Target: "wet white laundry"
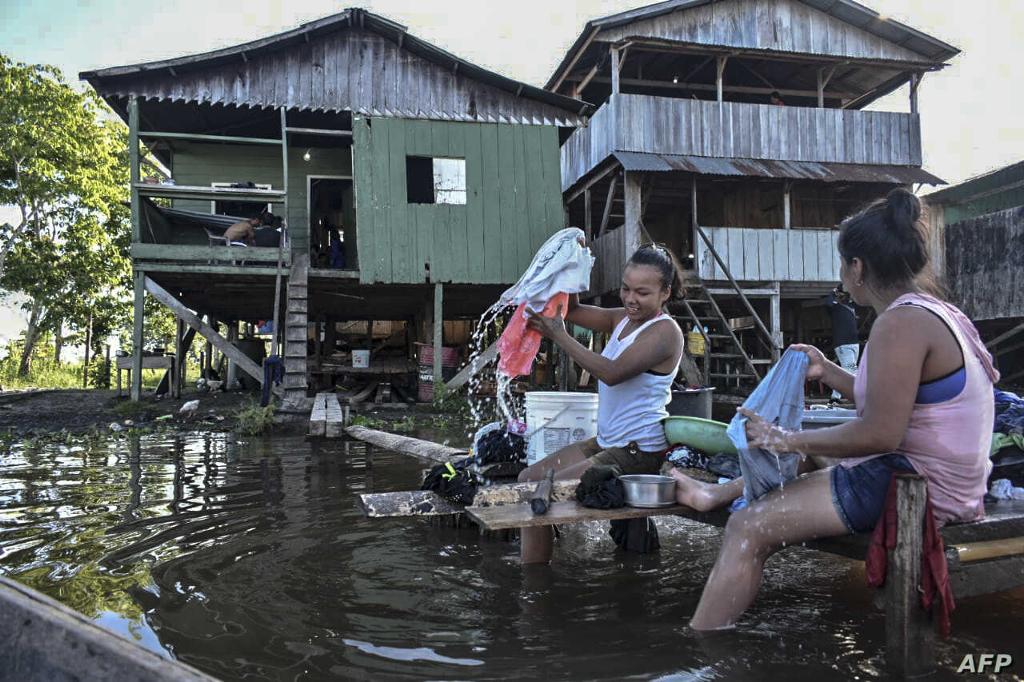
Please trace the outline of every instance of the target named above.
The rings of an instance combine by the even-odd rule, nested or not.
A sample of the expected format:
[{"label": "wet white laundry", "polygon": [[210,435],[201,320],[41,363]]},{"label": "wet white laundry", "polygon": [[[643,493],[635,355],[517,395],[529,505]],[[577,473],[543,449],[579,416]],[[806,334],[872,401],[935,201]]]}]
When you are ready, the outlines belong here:
[{"label": "wet white laundry", "polygon": [[529,266],[517,282],[503,293],[499,300],[504,306],[526,304],[530,312],[541,312],[548,301],[557,293],[577,294],[586,291],[590,285],[590,276],[594,260],[589,248],[579,244],[586,237],[580,228],[566,228],[552,235],[538,250]]},{"label": "wet white laundry", "polygon": [[1013,486],[1011,481],[1007,479],[999,479],[992,481],[989,493],[991,496],[999,500],[1024,500],[1024,488]]}]

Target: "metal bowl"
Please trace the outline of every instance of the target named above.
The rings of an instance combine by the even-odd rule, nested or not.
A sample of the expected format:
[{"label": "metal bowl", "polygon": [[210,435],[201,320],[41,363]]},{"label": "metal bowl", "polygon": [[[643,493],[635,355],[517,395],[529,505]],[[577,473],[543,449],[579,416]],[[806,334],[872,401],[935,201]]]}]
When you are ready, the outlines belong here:
[{"label": "metal bowl", "polygon": [[643,508],[655,508],[671,506],[676,504],[675,495],[675,479],[669,476],[659,475],[636,474],[619,476],[619,480],[623,483],[625,495],[625,501],[628,506]]}]

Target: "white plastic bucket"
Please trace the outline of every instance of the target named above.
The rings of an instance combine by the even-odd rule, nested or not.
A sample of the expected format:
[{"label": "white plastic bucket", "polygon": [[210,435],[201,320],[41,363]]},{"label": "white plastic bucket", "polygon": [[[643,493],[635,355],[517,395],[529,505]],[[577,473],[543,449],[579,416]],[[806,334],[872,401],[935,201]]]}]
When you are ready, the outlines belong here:
[{"label": "white plastic bucket", "polygon": [[526,394],[525,401],[528,440],[527,451],[527,461],[531,465],[567,445],[594,437],[597,433],[598,395],[594,393],[546,392],[531,392]]},{"label": "white plastic bucket", "polygon": [[370,360],[370,350],[352,350],[352,368],[368,368]]}]

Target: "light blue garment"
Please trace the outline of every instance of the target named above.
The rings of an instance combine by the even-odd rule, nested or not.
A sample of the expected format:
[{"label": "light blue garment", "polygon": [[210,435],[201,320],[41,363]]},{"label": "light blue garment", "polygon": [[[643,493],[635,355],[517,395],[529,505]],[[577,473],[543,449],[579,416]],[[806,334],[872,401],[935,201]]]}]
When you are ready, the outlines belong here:
[{"label": "light blue garment", "polygon": [[[743,404],[744,408],[757,414],[767,421],[788,430],[800,430],[804,404],[804,386],[808,360],[807,355],[801,351],[787,350],[779,361],[769,372]],[[794,454],[777,457],[764,449],[748,447],[745,426],[747,418],[737,413],[731,421],[727,430],[727,435],[740,453],[739,459],[742,476],[744,480],[744,495],[748,502],[752,502],[775,488],[796,477],[800,457]]]}]

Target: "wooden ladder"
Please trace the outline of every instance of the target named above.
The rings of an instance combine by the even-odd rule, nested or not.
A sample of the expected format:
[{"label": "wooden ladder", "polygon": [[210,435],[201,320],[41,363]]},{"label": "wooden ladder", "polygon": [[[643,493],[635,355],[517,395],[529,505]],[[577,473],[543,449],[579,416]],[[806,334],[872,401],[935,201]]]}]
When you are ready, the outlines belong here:
[{"label": "wooden ladder", "polygon": [[690,331],[694,325],[701,332],[705,342],[705,354],[703,358],[703,371],[705,383],[709,385],[715,380],[735,380],[738,387],[757,383],[764,376],[760,368],[769,366],[774,362],[773,358],[752,357],[744,347],[715,298],[702,282],[689,282],[686,288],[686,296],[681,303],[686,315],[676,317],[685,331]]}]

